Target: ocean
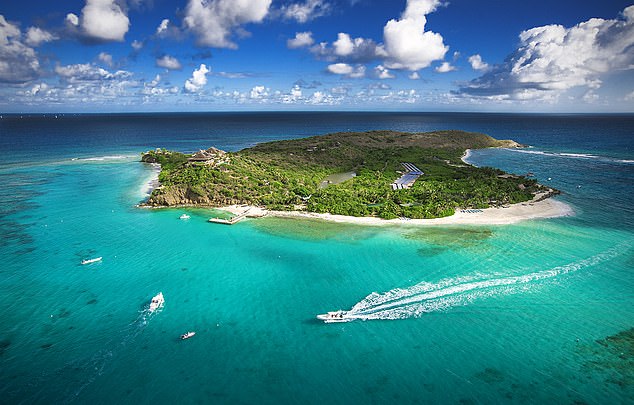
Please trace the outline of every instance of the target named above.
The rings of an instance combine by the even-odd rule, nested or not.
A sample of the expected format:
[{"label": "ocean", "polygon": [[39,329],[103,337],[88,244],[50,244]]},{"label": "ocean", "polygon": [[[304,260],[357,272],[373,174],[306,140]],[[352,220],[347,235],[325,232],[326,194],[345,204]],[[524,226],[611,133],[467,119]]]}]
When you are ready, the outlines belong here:
[{"label": "ocean", "polygon": [[[634,391],[634,115],[535,115],[430,113],[185,113],[175,114],[75,115],[3,115],[0,119],[0,393],[1,403],[129,403],[328,404],[633,403]],[[262,142],[339,132],[375,129],[414,131],[457,129],[486,133],[499,139],[512,139],[531,147],[518,150],[493,149],[473,151],[468,161],[520,174],[532,172],[537,180],[562,190],[558,199],[572,206],[576,215],[502,226],[370,227],[281,218],[249,219],[231,227],[208,223],[209,209],[142,209],[135,206],[146,197],[153,167],[139,162],[141,151],[161,147],[187,152],[214,146],[231,152]],[[359,319],[345,323],[323,324],[315,315],[337,309],[351,310]],[[160,291],[165,295],[165,306],[152,314],[147,310],[150,299]],[[100,262],[81,266],[83,258],[104,257]],[[197,335],[183,342],[178,337],[191,329]],[[178,220],[182,213],[189,213],[190,220]]]}]

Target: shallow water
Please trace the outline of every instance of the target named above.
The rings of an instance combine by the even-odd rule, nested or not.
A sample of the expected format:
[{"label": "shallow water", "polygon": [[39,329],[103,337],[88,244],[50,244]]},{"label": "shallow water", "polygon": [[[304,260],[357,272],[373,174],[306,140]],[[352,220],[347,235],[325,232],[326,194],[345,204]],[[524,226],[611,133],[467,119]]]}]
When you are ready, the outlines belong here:
[{"label": "shallow water", "polygon": [[[148,145],[197,149],[217,134],[219,144],[240,147],[265,139],[290,137],[303,131],[295,114],[287,120],[256,115],[230,125],[234,116],[195,116],[188,127],[186,118],[161,116],[161,125],[123,118],[51,124],[50,138],[44,137],[48,121],[1,123],[4,162],[0,172],[0,258],[0,397],[7,403],[88,402],[349,403],[439,403],[549,402],[624,403],[634,400],[631,361],[619,355],[632,341],[621,337],[615,347],[609,338],[634,327],[634,247],[631,187],[634,182],[631,141],[634,125],[632,118],[536,117],[389,114],[344,120],[338,115],[303,120],[321,132],[369,127],[403,129],[465,128],[508,138],[521,130],[520,142],[533,144],[529,154],[513,150],[475,150],[469,159],[474,164],[495,166],[516,173],[534,172],[537,179],[564,191],[560,199],[574,206],[576,217],[530,221],[508,226],[415,228],[397,226],[376,228],[283,218],[249,219],[230,227],[205,222],[213,214],[203,209],[139,210],[153,168],[137,162],[136,154]],[[359,314],[359,321],[323,325],[314,315],[341,308]],[[49,148],[49,160],[20,160],[29,150],[9,140],[28,136],[40,148]],[[150,298],[161,290],[166,297],[165,309],[150,315],[146,311]],[[181,125],[182,131],[171,139],[162,129]],[[103,256],[102,262],[81,266],[81,259]],[[194,338],[181,342],[178,336],[189,330],[197,331]],[[591,142],[595,128],[602,128],[602,137]],[[241,139],[231,136],[230,129],[242,132]],[[185,222],[178,217],[185,211],[192,217]],[[566,154],[600,155],[598,159]]]}]

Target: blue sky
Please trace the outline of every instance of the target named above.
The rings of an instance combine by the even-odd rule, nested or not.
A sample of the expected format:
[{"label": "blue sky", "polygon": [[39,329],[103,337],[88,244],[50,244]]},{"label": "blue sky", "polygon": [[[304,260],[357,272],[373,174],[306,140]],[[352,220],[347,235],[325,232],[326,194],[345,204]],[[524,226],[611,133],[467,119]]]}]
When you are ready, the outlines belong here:
[{"label": "blue sky", "polygon": [[496,0],[232,0],[91,0],[39,1],[26,0],[6,2],[0,7],[0,112],[58,112],[320,110],[479,111],[522,112],[634,112],[634,4],[618,1],[540,1],[523,2]]}]

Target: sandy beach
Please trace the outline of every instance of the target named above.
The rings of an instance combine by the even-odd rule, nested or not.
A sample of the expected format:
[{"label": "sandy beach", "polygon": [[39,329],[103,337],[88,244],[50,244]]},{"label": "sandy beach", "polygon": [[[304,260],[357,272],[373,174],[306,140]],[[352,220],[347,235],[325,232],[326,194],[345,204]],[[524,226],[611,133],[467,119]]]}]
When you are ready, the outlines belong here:
[{"label": "sandy beach", "polygon": [[526,220],[551,218],[575,215],[572,207],[560,201],[550,198],[539,200],[542,196],[538,196],[532,201],[515,204],[506,207],[490,208],[468,212],[457,210],[455,214],[448,217],[429,219],[396,219],[388,220],[372,217],[358,217],[296,211],[272,211],[259,207],[236,205],[219,208],[237,215],[245,213],[247,217],[254,218],[269,216],[288,218],[303,218],[324,220],[334,222],[373,226],[403,225],[422,226],[447,225],[501,225],[512,224]]}]

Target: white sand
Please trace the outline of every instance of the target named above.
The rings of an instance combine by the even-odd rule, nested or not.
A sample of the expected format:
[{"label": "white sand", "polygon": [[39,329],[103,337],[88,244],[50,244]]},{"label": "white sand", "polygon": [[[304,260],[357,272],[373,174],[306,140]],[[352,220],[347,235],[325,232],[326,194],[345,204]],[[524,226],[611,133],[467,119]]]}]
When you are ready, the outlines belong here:
[{"label": "white sand", "polygon": [[488,208],[478,212],[470,213],[457,211],[454,215],[449,217],[430,219],[399,219],[387,220],[371,217],[360,217],[293,211],[269,211],[260,207],[238,206],[232,206],[219,208],[238,215],[249,209],[247,217],[261,217],[267,215],[278,217],[320,219],[335,222],[374,226],[397,225],[414,225],[418,226],[441,225],[498,225],[513,224],[525,220],[551,218],[574,215],[574,211],[569,205],[551,198],[536,202],[528,202],[511,205],[506,208]]}]

